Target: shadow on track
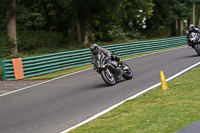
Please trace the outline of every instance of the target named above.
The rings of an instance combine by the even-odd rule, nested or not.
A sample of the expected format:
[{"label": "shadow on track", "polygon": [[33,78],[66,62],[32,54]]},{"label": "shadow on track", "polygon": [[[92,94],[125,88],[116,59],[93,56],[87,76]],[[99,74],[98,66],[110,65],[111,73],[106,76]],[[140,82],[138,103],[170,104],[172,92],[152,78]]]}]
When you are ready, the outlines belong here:
[{"label": "shadow on track", "polygon": [[93,87],[101,88],[104,87],[112,87],[110,86],[105,83],[101,84],[99,84]]},{"label": "shadow on track", "polygon": [[[93,87],[101,88],[104,87],[114,87],[112,86],[110,86],[105,83],[101,84],[99,84]],[[124,79],[120,79],[122,80],[118,80],[114,86],[118,85],[119,84],[125,81],[128,81]]]},{"label": "shadow on track", "polygon": [[200,57],[200,56],[196,55],[189,55],[191,56],[186,55],[186,56],[181,57],[181,59],[190,58]]}]

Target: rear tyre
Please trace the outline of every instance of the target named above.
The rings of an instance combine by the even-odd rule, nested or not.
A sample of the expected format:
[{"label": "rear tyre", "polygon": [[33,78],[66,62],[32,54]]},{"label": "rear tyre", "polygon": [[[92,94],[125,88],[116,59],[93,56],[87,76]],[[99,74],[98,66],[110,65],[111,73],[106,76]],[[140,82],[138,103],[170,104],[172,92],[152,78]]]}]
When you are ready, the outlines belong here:
[{"label": "rear tyre", "polygon": [[195,44],[194,47],[195,50],[200,57],[200,44]]},{"label": "rear tyre", "polygon": [[127,80],[132,79],[133,75],[131,68],[126,64],[124,62],[124,66],[125,65],[130,69],[125,72],[124,73],[122,76],[123,78]]},{"label": "rear tyre", "polygon": [[105,83],[111,86],[114,85],[115,85],[116,81],[112,72],[109,73],[111,74],[110,76],[107,70],[108,69],[105,69],[101,71],[101,76]]}]

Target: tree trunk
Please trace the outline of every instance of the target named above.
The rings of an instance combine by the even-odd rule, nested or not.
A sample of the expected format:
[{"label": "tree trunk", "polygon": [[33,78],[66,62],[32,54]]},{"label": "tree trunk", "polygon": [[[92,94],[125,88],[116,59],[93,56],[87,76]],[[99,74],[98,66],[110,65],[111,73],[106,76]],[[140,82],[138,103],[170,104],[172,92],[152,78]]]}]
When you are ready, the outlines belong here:
[{"label": "tree trunk", "polygon": [[80,24],[78,20],[79,19],[76,19],[77,27],[77,33],[78,41],[78,45],[82,43],[81,31]]},{"label": "tree trunk", "polygon": [[179,19],[178,22],[178,30],[179,36],[183,36],[183,23],[181,19]]},{"label": "tree trunk", "polygon": [[148,20],[147,18],[146,23],[146,29],[148,30],[152,30],[153,28],[153,26],[149,18]]},{"label": "tree trunk", "polygon": [[137,26],[137,20],[133,20],[132,23],[132,28],[135,28],[136,30]]},{"label": "tree trunk", "polygon": [[20,3],[22,5],[25,7],[26,0],[21,0]]},{"label": "tree trunk", "polygon": [[191,6],[192,10],[192,13],[190,17],[190,24],[194,24],[195,26],[195,5],[194,2]]},{"label": "tree trunk", "polygon": [[89,42],[87,30],[86,30],[84,42],[84,44],[88,44]]},{"label": "tree trunk", "polygon": [[[12,9],[7,8],[7,32],[8,40],[10,44],[11,48],[11,54],[16,55],[18,53],[17,48],[17,40],[16,25],[16,16],[15,11],[10,10]],[[15,9],[16,5],[16,0],[12,0],[11,3],[11,4]]]},{"label": "tree trunk", "polygon": [[178,24],[178,20],[174,20],[176,21],[171,25],[171,36],[176,36],[177,34]]},{"label": "tree trunk", "polygon": [[198,29],[200,29],[200,11],[199,9],[198,21]]}]

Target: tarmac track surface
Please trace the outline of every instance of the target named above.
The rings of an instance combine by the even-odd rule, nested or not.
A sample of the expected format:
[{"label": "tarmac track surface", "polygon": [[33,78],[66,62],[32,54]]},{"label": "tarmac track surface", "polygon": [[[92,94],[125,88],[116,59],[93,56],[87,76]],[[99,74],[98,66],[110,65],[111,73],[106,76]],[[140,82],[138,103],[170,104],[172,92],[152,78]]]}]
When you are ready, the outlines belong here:
[{"label": "tarmac track surface", "polygon": [[117,82],[116,86],[107,86],[101,78],[101,76],[92,69],[44,83],[30,88],[0,97],[0,133],[57,133],[67,129],[77,124],[123,100],[159,82],[160,82],[160,71],[164,71],[166,79],[188,67],[200,61],[199,57],[194,50],[187,47],[166,51],[124,61],[126,63],[133,69],[133,79],[129,80],[125,80],[123,79]]}]

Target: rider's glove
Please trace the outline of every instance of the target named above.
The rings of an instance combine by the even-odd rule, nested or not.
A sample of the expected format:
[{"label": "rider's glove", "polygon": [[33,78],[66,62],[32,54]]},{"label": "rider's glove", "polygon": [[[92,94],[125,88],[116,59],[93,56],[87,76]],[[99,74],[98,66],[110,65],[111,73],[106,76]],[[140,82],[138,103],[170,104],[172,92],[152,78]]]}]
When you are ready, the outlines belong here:
[{"label": "rider's glove", "polygon": [[110,61],[111,56],[108,56],[104,59],[108,61],[109,59]]},{"label": "rider's glove", "polygon": [[97,65],[96,63],[98,69],[100,66],[100,61],[97,61]]}]

